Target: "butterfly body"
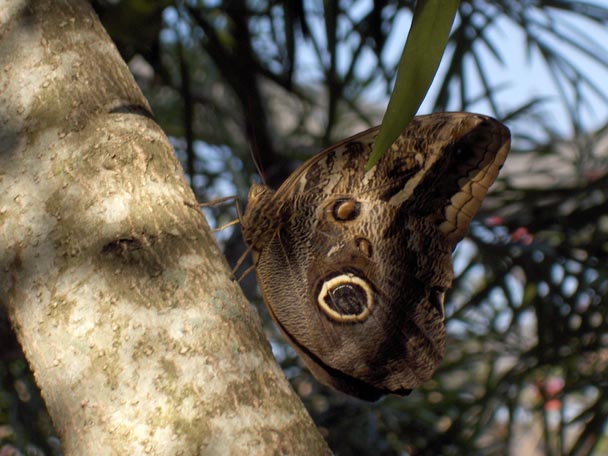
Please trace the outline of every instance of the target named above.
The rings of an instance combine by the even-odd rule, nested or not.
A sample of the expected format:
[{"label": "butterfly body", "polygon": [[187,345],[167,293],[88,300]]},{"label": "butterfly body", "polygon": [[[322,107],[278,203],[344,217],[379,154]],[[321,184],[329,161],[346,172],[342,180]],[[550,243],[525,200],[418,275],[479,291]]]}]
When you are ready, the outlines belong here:
[{"label": "butterfly body", "polygon": [[287,338],[319,380],[351,395],[371,400],[388,393],[403,394],[430,378],[443,357],[445,349],[443,295],[452,283],[452,252],[455,245],[466,233],[469,224],[489,186],[494,180],[508,150],[509,131],[498,122],[485,116],[461,113],[442,113],[415,118],[378,164],[366,173],[365,168],[378,129],[372,129],[350,138],[318,154],[295,171],[276,192],[258,184],[252,188],[242,223],[244,239],[252,249],[259,284],[269,311]]}]

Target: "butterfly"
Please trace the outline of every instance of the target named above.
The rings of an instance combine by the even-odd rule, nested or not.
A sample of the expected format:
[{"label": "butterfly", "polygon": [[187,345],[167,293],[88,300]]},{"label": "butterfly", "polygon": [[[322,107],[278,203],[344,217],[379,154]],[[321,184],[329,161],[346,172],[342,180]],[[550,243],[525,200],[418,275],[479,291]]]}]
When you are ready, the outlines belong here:
[{"label": "butterfly", "polygon": [[243,238],[251,250],[259,285],[268,310],[283,334],[319,381],[345,393],[367,400],[376,400],[384,394],[407,395],[413,388],[430,379],[444,356],[446,343],[444,297],[453,280],[452,253],[457,243],[464,237],[490,186],[496,179],[510,147],[510,132],[502,123],[484,115],[454,112],[415,117],[396,140],[382,159],[367,172],[365,168],[379,128],[367,130],[320,152],[294,171],[276,192],[264,185],[254,184],[250,190],[246,209],[241,221]]}]

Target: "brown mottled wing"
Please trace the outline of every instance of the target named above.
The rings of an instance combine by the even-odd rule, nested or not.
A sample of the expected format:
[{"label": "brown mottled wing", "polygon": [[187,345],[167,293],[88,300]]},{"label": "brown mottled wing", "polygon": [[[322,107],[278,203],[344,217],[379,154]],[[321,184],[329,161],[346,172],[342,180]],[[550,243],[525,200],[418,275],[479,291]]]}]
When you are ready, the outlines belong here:
[{"label": "brown mottled wing", "polygon": [[274,198],[278,201],[287,201],[295,195],[303,195],[309,192],[316,192],[328,194],[337,191],[352,189],[353,182],[347,176],[360,177],[380,127],[377,126],[345,139],[325,149],[308,160],[289,176],[276,193]]},{"label": "brown mottled wing", "polygon": [[406,150],[414,150],[425,157],[423,171],[408,181],[405,186],[391,198],[391,203],[397,205],[404,204],[404,208],[422,215],[434,217],[440,224],[438,229],[454,243],[465,237],[470,222],[477,212],[490,186],[496,179],[509,151],[510,137],[508,129],[500,123],[489,117],[464,113],[440,113],[416,118],[407,129],[408,133],[398,138],[391,148],[391,153],[398,157]]},{"label": "brown mottled wing", "polygon": [[259,283],[271,314],[283,332],[319,380],[349,394],[372,400],[386,393],[403,394],[430,378],[443,357],[445,346],[443,295],[452,282],[451,252],[456,242],[461,239],[506,156],[509,142],[508,130],[497,121],[481,115],[462,113],[443,113],[415,118],[379,163],[368,172],[364,170],[377,130],[368,130],[322,152],[304,164],[274,193],[265,187],[253,187],[243,221],[244,237],[253,250]]}]

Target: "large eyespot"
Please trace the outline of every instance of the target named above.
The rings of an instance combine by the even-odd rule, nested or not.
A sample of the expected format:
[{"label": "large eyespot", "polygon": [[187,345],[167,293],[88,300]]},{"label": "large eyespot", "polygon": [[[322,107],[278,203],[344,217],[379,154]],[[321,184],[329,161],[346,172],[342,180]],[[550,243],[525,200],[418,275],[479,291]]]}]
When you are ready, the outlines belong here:
[{"label": "large eyespot", "polygon": [[364,321],[370,314],[374,301],[374,295],[370,284],[365,280],[351,273],[347,273],[328,279],[323,283],[317,299],[321,310],[330,318],[339,322],[357,322]]},{"label": "large eyespot", "polygon": [[335,220],[343,222],[344,221],[350,221],[355,219],[360,213],[361,203],[353,199],[338,199],[334,204],[332,208],[332,214]]}]

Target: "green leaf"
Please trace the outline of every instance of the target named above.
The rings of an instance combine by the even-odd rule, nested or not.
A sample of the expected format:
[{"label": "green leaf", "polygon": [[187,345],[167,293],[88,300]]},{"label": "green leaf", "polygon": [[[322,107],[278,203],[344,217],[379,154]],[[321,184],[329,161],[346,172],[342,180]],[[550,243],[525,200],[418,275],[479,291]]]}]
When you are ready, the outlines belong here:
[{"label": "green leaf", "polygon": [[448,41],[449,35],[459,4],[461,0],[418,0],[414,13],[411,26],[397,72],[396,82],[378,135],[374,144],[372,153],[366,167],[367,171],[374,166],[386,152],[412,119],[417,111],[433,80]]}]

